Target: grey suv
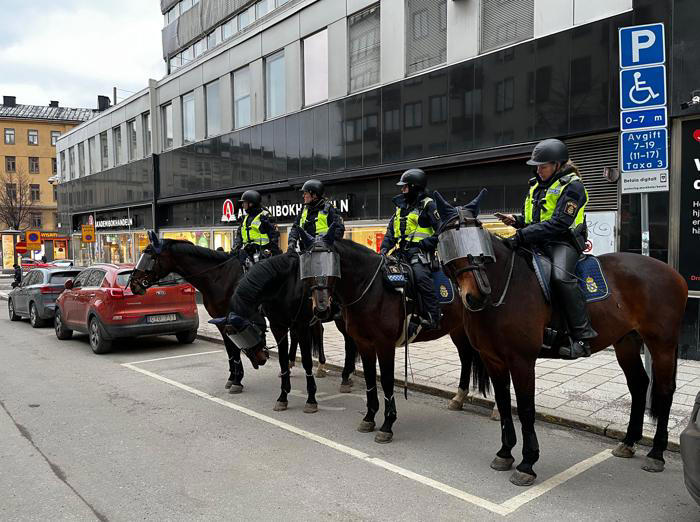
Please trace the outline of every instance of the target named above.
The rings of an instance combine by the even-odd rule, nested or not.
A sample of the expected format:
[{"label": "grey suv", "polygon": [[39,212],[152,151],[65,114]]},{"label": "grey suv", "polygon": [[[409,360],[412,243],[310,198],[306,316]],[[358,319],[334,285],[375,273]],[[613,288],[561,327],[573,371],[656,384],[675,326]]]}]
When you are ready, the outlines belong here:
[{"label": "grey suv", "polygon": [[29,317],[31,325],[35,328],[41,327],[48,321],[53,319],[55,311],[55,302],[57,298],[64,289],[64,284],[66,280],[74,278],[80,273],[81,269],[53,268],[38,268],[29,271],[24,277],[21,283],[8,294],[8,313],[11,321],[17,321],[24,317]]}]

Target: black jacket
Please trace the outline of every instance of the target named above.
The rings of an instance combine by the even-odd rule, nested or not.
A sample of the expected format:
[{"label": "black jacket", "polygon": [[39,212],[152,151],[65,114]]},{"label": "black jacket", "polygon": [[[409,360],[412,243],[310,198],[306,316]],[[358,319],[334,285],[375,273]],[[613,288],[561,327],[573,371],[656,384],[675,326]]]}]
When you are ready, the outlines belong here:
[{"label": "black jacket", "polygon": [[[425,252],[432,253],[436,249],[438,241],[438,237],[436,233],[440,225],[440,219],[435,202],[432,199],[422,207],[418,220],[418,225],[422,227],[432,227],[435,232],[433,235],[420,241],[418,248]],[[413,204],[409,204],[403,194],[394,197],[392,201],[397,208],[401,209],[400,215],[404,217],[413,209],[422,204],[423,199],[429,196],[424,193],[420,193]],[[397,239],[394,235],[394,222],[396,215],[395,213],[389,222],[385,235],[380,247],[380,252],[387,252],[397,245]],[[404,250],[411,250],[415,251],[417,247],[405,245],[398,245],[399,249]]]},{"label": "black jacket", "polygon": [[[553,215],[549,220],[541,222],[540,218],[542,207],[547,190],[555,181],[568,174],[577,173],[576,169],[571,166],[564,166],[545,183],[541,182],[539,177],[531,178],[530,186],[540,182],[533,196],[533,209],[532,224],[525,225],[524,210],[523,215],[515,216],[516,221],[515,228],[519,229],[518,234],[521,240],[527,244],[544,244],[554,241],[560,241],[571,242],[573,238],[570,229],[580,208],[587,203],[587,198],[583,183],[579,181],[573,181],[566,186],[558,199]],[[543,201],[539,205],[537,201]]]},{"label": "black jacket", "polygon": [[18,283],[20,283],[22,279],[22,272],[21,267],[18,266],[18,267],[14,269],[14,281]]},{"label": "black jacket", "polygon": [[[279,244],[280,234],[278,228],[274,222],[274,218],[265,214],[260,216],[261,223],[259,229],[261,233],[269,235],[270,245],[274,250],[279,251]],[[232,245],[232,250],[235,251],[241,248],[243,244],[243,236],[242,232],[243,226],[243,221],[241,221],[241,225],[238,229]],[[247,209],[246,213],[249,216],[248,221],[252,221],[255,217],[263,211],[263,207],[255,207]]]},{"label": "black jacket", "polygon": [[[307,216],[303,229],[312,236],[316,236],[316,222],[319,211],[324,210],[328,214],[327,221],[329,229],[334,222],[336,225],[334,239],[342,239],[344,234],[345,229],[343,220],[340,214],[331,202],[325,198],[321,198],[306,205],[308,209]],[[299,237],[299,233],[293,226],[289,234],[288,244],[290,249],[296,247]],[[294,224],[300,226],[301,222],[302,212],[296,218]]]}]

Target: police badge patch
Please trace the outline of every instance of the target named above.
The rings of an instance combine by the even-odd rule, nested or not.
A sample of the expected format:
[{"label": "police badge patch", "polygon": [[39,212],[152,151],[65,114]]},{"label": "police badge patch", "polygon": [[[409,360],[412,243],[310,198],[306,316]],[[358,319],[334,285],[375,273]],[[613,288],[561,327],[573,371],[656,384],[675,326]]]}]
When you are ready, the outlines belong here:
[{"label": "police badge patch", "polygon": [[577,211],[578,207],[577,203],[573,201],[567,201],[565,205],[565,207],[564,211],[567,215],[571,216],[575,216]]}]

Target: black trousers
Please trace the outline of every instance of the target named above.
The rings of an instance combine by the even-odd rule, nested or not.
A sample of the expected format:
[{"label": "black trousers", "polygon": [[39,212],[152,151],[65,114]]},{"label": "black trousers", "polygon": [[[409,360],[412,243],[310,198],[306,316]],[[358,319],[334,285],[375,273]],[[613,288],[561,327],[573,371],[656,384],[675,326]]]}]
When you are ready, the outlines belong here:
[{"label": "black trousers", "polygon": [[440,316],[439,301],[436,293],[431,275],[430,267],[421,263],[415,263],[411,265],[413,270],[416,286],[422,300],[423,307],[423,311],[429,313],[433,321],[437,322]]},{"label": "black trousers", "polygon": [[550,243],[542,249],[552,262],[552,284],[556,299],[564,308],[564,314],[567,320],[571,337],[575,340],[586,340],[597,336],[591,325],[585,302],[585,298],[574,275],[576,264],[579,257],[578,251],[571,245],[567,243]]}]

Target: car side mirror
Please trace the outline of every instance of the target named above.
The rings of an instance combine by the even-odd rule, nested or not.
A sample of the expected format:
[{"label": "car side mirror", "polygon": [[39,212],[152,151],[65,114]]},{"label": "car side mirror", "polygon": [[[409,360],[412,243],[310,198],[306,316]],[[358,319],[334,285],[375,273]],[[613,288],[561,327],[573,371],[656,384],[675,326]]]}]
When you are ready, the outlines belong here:
[{"label": "car side mirror", "polygon": [[72,279],[68,279],[70,280],[65,281],[64,286],[65,289],[70,290],[74,287],[74,283]]}]

